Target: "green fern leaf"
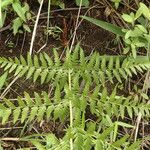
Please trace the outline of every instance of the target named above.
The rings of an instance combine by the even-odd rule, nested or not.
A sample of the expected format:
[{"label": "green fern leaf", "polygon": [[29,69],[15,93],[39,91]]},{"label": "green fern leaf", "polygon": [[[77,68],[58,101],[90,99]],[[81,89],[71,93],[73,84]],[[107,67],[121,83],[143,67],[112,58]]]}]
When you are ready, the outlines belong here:
[{"label": "green fern leaf", "polygon": [[5,98],[4,99],[4,100],[6,104],[9,108],[15,108],[15,105],[9,100]]},{"label": "green fern leaf", "polygon": [[46,69],[42,72],[41,79],[41,83],[42,85],[45,81],[48,74],[48,69]]},{"label": "green fern leaf", "polygon": [[21,77],[27,72],[29,68],[28,67],[27,65],[26,68],[25,66],[23,70],[19,72],[18,76]]},{"label": "green fern leaf", "polygon": [[133,117],[133,113],[132,108],[128,106],[127,109],[127,111],[131,119]]},{"label": "green fern leaf", "polygon": [[32,107],[31,110],[29,118],[29,122],[30,121],[34,120],[36,116],[38,111],[38,107],[34,106],[36,107]]},{"label": "green fern leaf", "polygon": [[28,66],[31,66],[29,67],[33,66],[33,63],[31,55],[28,53],[27,58],[27,62]]},{"label": "green fern leaf", "polygon": [[43,119],[43,117],[46,110],[46,106],[41,106],[39,110],[38,109],[37,117],[38,121],[44,120]]},{"label": "green fern leaf", "polygon": [[120,139],[115,142],[110,146],[112,146],[116,148],[121,148],[123,142],[124,143],[125,143],[127,139],[129,136],[130,135],[126,135],[124,136]]},{"label": "green fern leaf", "polygon": [[18,66],[15,72],[14,76],[16,76],[24,69],[22,65],[20,66]]},{"label": "green fern leaf", "polygon": [[1,76],[0,77],[0,88],[1,90],[4,85],[6,81],[8,74],[8,72],[6,72]]},{"label": "green fern leaf", "polygon": [[39,69],[37,69],[34,74],[33,79],[34,83],[37,79],[41,74],[41,70],[42,72],[41,68]]},{"label": "green fern leaf", "polygon": [[51,67],[54,65],[53,62],[49,56],[45,53],[44,52],[44,57],[47,62],[48,66]]},{"label": "green fern leaf", "polygon": [[29,107],[24,107],[26,108],[23,108],[21,116],[21,123],[22,123],[27,119],[29,110]]},{"label": "green fern leaf", "polygon": [[40,53],[40,58],[39,56],[42,66],[45,68],[47,68],[47,63],[42,53]]},{"label": "green fern leaf", "polygon": [[41,143],[36,140],[32,141],[34,140],[31,141],[33,145],[38,149],[36,150],[46,150],[46,149]]},{"label": "green fern leaf", "polygon": [[84,144],[84,146],[83,146],[85,150],[91,150],[92,148],[92,142],[90,138],[86,138],[88,139],[85,139]]},{"label": "green fern leaf", "polygon": [[30,96],[27,92],[24,92],[25,100],[27,104],[27,106],[33,106],[34,103],[33,102]]},{"label": "green fern leaf", "polygon": [[51,101],[48,95],[44,90],[42,93],[42,94],[44,101],[45,104],[47,105],[51,105]]},{"label": "green fern leaf", "polygon": [[35,70],[34,66],[33,68],[32,66],[28,71],[28,73],[26,77],[26,79],[29,79],[33,74]]},{"label": "green fern leaf", "polygon": [[11,64],[11,67],[9,71],[10,74],[12,72],[16,69],[17,65],[18,64],[13,64],[12,66]]},{"label": "green fern leaf", "polygon": [[21,55],[20,57],[20,61],[23,66],[26,66],[27,64],[27,63],[24,57]]},{"label": "green fern leaf", "polygon": [[46,111],[46,117],[48,121],[50,117],[52,112],[53,112],[54,108],[53,104],[52,106],[49,106]]},{"label": "green fern leaf", "polygon": [[34,92],[35,98],[35,103],[37,106],[41,106],[42,105],[42,101],[41,98],[38,93]]},{"label": "green fern leaf", "polygon": [[104,149],[103,144],[104,143],[100,140],[97,140],[95,145],[94,150],[103,150]]},{"label": "green fern leaf", "polygon": [[133,150],[139,149],[141,142],[142,141],[137,141],[135,142],[125,149],[128,150],[132,150],[135,149]]},{"label": "green fern leaf", "polygon": [[60,109],[61,111],[62,107],[60,104],[58,105],[57,106],[54,110],[54,120],[58,119],[61,114]]},{"label": "green fern leaf", "polygon": [[19,107],[17,108],[13,111],[13,119],[14,117],[13,121],[14,125],[18,120],[21,112],[21,109]]},{"label": "green fern leaf", "polygon": [[24,101],[23,101],[21,97],[17,97],[18,103],[20,108],[21,107],[25,107],[26,106]]},{"label": "green fern leaf", "polygon": [[12,109],[5,109],[7,110],[3,110],[2,122],[2,126],[3,125],[8,121],[9,117],[10,116],[12,111],[10,110]]},{"label": "green fern leaf", "polygon": [[39,62],[39,60],[37,56],[38,55],[34,55],[34,66],[38,68],[40,67]]},{"label": "green fern leaf", "polygon": [[58,67],[59,67],[61,63],[59,57],[59,55],[56,49],[53,49],[54,55],[55,66]]},{"label": "green fern leaf", "polygon": [[113,70],[113,73],[117,80],[121,83],[122,83],[122,81],[120,77],[119,72],[117,70]]}]

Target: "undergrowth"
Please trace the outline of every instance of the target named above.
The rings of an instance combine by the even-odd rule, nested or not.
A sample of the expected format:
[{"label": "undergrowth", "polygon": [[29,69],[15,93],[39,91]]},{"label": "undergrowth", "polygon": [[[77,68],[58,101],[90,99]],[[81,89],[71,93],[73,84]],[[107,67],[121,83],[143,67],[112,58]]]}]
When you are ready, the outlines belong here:
[{"label": "undergrowth", "polygon": [[[34,134],[27,136],[18,135],[17,141],[30,143],[30,146],[26,148],[24,147],[18,148],[24,150],[34,149],[43,150],[123,150],[136,150],[141,149],[143,143],[149,140],[149,135],[142,138],[140,134],[137,136],[140,120],[141,119],[149,120],[150,114],[150,107],[148,91],[149,73],[150,68],[149,51],[149,33],[150,10],[144,3],[139,3],[139,8],[136,12],[122,15],[122,20],[128,23],[127,28],[122,28],[112,24],[85,16],[80,16],[85,20],[89,21],[98,26],[115,34],[121,38],[124,48],[123,55],[102,55],[94,51],[88,57],[78,43],[73,49],[66,48],[64,54],[60,56],[57,49],[53,48],[51,56],[44,52],[32,55],[28,53],[19,57],[0,57],[0,67],[1,71],[0,82],[0,89],[2,93],[0,97],[0,122],[1,126],[6,126],[19,124],[24,126],[21,132],[24,132],[25,128],[34,123],[42,125],[43,122],[50,122],[62,124],[61,135],[59,135],[54,132]],[[29,22],[33,19],[31,15],[30,9],[27,3],[23,3],[18,0],[12,1],[0,0],[0,27],[3,27],[7,18],[7,12],[15,14],[11,26],[13,30],[13,34],[22,33],[22,30],[30,32]],[[11,99],[4,94],[17,79],[26,80],[32,84],[36,83],[44,86],[49,85],[49,90],[45,90],[38,92],[33,91],[27,92],[24,88],[24,95]],[[62,0],[52,1],[48,0],[48,5],[55,5],[64,10],[65,5]],[[83,6],[87,7],[91,4],[89,0],[75,0],[74,3],[78,6]],[[58,27],[58,31],[52,27],[49,27],[49,21],[47,21],[47,34],[53,34],[53,30],[59,33],[63,31]],[[141,76],[144,78],[141,88],[137,86],[132,81]],[[122,4],[122,0],[110,0],[111,4],[117,9]],[[122,92],[129,83],[130,88],[135,88],[131,91]],[[146,51],[146,55],[138,55],[142,47]],[[1,144],[7,139],[0,138]],[[136,89],[138,94],[131,93]],[[14,80],[9,84],[10,80],[14,77]],[[38,2],[42,5],[42,1],[38,0]],[[50,9],[47,13],[50,14]],[[3,149],[1,145],[0,149]]]},{"label": "undergrowth", "polygon": [[[140,96],[135,98],[133,95],[127,97],[123,95],[117,95],[118,83],[122,84],[134,75],[145,72],[150,69],[150,63],[147,56],[140,56],[135,59],[133,57],[115,56],[100,56],[97,52],[89,56],[85,56],[83,50],[78,44],[71,54],[67,48],[66,54],[61,60],[55,48],[53,49],[54,57],[51,57],[45,53],[41,53],[38,55],[31,56],[28,54],[26,58],[22,56],[19,58],[15,57],[14,59],[10,58],[0,57],[0,63],[5,75],[13,75],[18,78],[30,79],[30,81],[37,82],[43,84],[47,83],[51,84],[53,91],[50,95],[44,91],[40,93],[35,92],[33,98],[26,92],[24,93],[24,97],[17,97],[13,102],[11,99],[3,98],[0,105],[0,111],[1,123],[4,125],[11,121],[14,125],[16,122],[25,123],[30,123],[33,121],[41,122],[43,120],[49,121],[50,120],[64,122],[66,125],[65,133],[63,138],[58,138],[52,133],[43,137],[45,137],[40,143],[38,138],[29,138],[38,150],[45,149],[85,149],[89,150],[93,148],[97,150],[102,149],[124,149],[129,150],[133,148],[138,149],[140,143],[140,139],[135,142],[130,141],[130,137],[129,133],[125,135],[121,135],[118,133],[119,127],[122,127],[134,129],[135,127],[123,121],[127,117],[132,119],[140,113],[141,113],[143,117],[149,117],[150,111],[150,106],[146,100],[142,101]],[[111,92],[106,83],[110,82],[114,88]],[[87,114],[93,115],[95,119],[88,119]]]}]

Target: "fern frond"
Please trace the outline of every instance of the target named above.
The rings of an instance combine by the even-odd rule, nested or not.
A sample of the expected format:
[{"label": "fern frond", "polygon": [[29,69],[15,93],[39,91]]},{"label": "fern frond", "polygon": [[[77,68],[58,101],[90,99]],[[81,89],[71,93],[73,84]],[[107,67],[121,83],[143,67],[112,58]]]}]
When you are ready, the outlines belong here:
[{"label": "fern frond", "polygon": [[[41,144],[42,143],[31,139],[30,140],[38,150],[40,150],[41,146],[47,150],[50,148],[52,150],[62,150],[60,149],[66,150],[70,150],[69,139],[70,141],[70,133],[71,135],[73,139],[73,143],[74,149],[82,149],[89,150],[93,149],[97,150],[114,149],[128,149],[128,150],[132,148],[136,149],[140,146],[141,142],[142,141],[138,141],[132,144],[129,144],[128,139],[129,141],[129,135],[126,135],[115,141],[112,141],[110,135],[113,134],[114,129],[114,125],[111,126],[101,133],[95,132],[91,133],[87,130],[86,132],[84,129],[78,128],[73,128],[72,132],[71,134],[69,129],[65,136],[61,139],[57,139],[55,135],[54,134],[50,134],[45,137],[45,139],[49,139],[44,141],[47,141],[45,145]],[[51,141],[50,144],[48,141]]]},{"label": "fern frond", "polygon": [[[144,116],[150,117],[150,105],[145,102],[141,102],[137,101],[134,100],[134,97],[130,96],[131,97],[116,96],[116,92],[115,89],[109,97],[105,88],[102,93],[99,93],[99,95],[100,97],[95,99],[96,102],[95,103],[97,102],[97,105],[95,104],[93,109],[93,104],[91,103],[90,106],[91,112],[95,111],[95,113],[102,114],[102,111],[105,115],[105,113],[110,116],[110,117],[114,115],[118,117],[124,118],[127,113],[131,119],[132,118],[134,117],[132,116],[136,116],[140,113]],[[91,100],[89,101],[91,102]]]},{"label": "fern frond", "polygon": [[[12,118],[13,122],[14,123],[15,123],[19,120],[23,123],[27,120],[30,122],[36,119],[38,120],[36,121],[43,121],[41,120],[45,119],[49,120],[51,118],[58,119],[58,117],[61,121],[64,117],[62,116],[67,116],[68,106],[68,102],[64,101],[63,102],[58,104],[56,103],[54,103],[54,100],[49,99],[47,94],[44,92],[40,95],[36,93],[34,93],[34,98],[31,98],[29,94],[25,92],[24,95],[25,95],[24,98],[18,97],[15,102],[16,103],[12,103],[14,102],[5,98],[3,102],[3,103],[0,104],[0,117],[2,121],[2,124],[4,124],[11,119],[8,118]],[[52,112],[54,115],[54,117],[52,117]],[[61,109],[61,114],[60,112]],[[53,101],[53,103],[51,102]]]},{"label": "fern frond", "polygon": [[34,82],[38,79],[40,78],[41,84],[45,82],[53,82],[57,86],[58,82],[63,84],[67,81],[68,71],[68,70],[72,70],[72,77],[76,76],[76,74],[78,74],[80,79],[82,78],[82,79],[91,83],[94,81],[97,84],[103,83],[104,86],[105,81],[108,80],[112,82],[114,77],[121,83],[123,79],[127,79],[128,77],[132,77],[133,74],[137,74],[138,72],[142,72],[146,70],[150,69],[150,63],[149,59],[145,56],[140,56],[136,58],[138,59],[131,59],[130,57],[126,58],[123,56],[101,56],[97,53],[95,53],[90,56],[84,56],[84,54],[83,50],[79,47],[77,47],[73,53],[69,53],[67,50],[65,60],[60,59],[58,54],[56,50],[54,48],[54,60],[45,53],[42,53],[37,56],[38,55],[34,55],[32,58],[28,53],[26,60],[23,56],[20,56],[20,59],[16,58],[12,59],[13,58],[8,58],[0,57],[0,67],[4,69],[4,71],[8,71],[8,73],[13,73],[15,77],[16,76],[17,76],[21,77],[25,75],[26,79],[32,78]]},{"label": "fern frond", "polygon": [[[91,94],[89,87],[89,83],[86,83],[81,93],[73,89],[70,91],[69,87],[65,85],[65,89],[63,91],[60,91],[60,90],[59,86],[56,87],[53,98],[49,98],[47,92],[43,92],[40,96],[38,93],[34,93],[34,98],[32,98],[29,94],[25,92],[24,94],[24,98],[18,97],[15,102],[11,100],[5,98],[3,99],[3,103],[0,103],[0,116],[2,123],[3,124],[4,124],[12,118],[14,124],[15,122],[19,120],[24,124],[25,120],[32,121],[36,119],[40,122],[44,119],[45,119],[49,120],[50,118],[55,120],[59,118],[62,121],[67,119],[68,116],[69,104],[70,99],[72,102],[74,112],[75,110],[74,117],[74,122],[77,126],[81,124],[81,120],[85,118],[84,117],[88,107],[89,105],[90,111],[91,113],[96,115],[98,117],[102,116],[106,114],[110,117],[115,116],[124,118],[127,113],[131,119],[133,116],[137,116],[139,112],[144,116],[149,117],[150,115],[150,105],[145,102],[143,102],[135,101],[133,97],[129,97],[117,96],[116,91],[115,89],[110,96],[105,88],[101,94],[101,89],[97,86],[93,91]],[[62,92],[63,92],[64,96],[62,98],[61,92]]]}]

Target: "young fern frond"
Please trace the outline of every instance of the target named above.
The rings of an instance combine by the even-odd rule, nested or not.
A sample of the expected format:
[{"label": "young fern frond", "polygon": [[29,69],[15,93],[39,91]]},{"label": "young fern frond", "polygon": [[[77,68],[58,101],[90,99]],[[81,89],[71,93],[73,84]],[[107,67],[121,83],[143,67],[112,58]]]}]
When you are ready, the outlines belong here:
[{"label": "young fern frond", "polygon": [[[105,114],[106,114],[111,117],[114,116],[120,117],[124,118],[125,116],[126,111],[130,117],[133,118],[133,114],[136,115],[140,112],[143,116],[145,116],[149,117],[150,113],[150,105],[143,102],[141,103],[134,101],[131,97],[127,98],[126,98],[122,96],[116,96],[116,94],[114,90],[111,95],[107,94],[107,92],[105,89],[101,94],[100,92],[100,88],[95,88],[94,93],[90,93],[89,88],[89,84],[86,84],[84,89],[83,90],[80,94],[74,90],[70,91],[68,86],[66,86],[64,90],[60,91],[59,85],[55,90],[54,94],[55,93],[53,98],[49,98],[47,93],[45,92],[44,92],[40,95],[36,93],[34,93],[34,98],[32,98],[29,94],[25,92],[24,94],[24,98],[18,97],[15,102],[11,100],[5,98],[1,104],[0,105],[0,116],[2,123],[3,124],[4,124],[12,118],[14,124],[15,123],[16,123],[19,119],[21,123],[23,123],[28,120],[29,122],[35,120],[39,121],[52,119],[56,120],[57,119],[64,120],[68,119],[69,103],[70,99],[72,102],[73,108],[76,113],[72,114],[74,115],[74,122],[77,126],[81,124],[81,120],[83,119],[84,112],[86,113],[87,108],[89,105],[90,111],[91,113],[97,115],[95,116],[99,117]],[[62,97],[60,92],[64,92],[64,96]]]},{"label": "young fern frond", "polygon": [[97,100],[97,109],[100,115],[103,112],[110,116],[110,117],[114,115],[118,117],[124,118],[126,114],[127,115],[131,118],[133,118],[133,116],[137,116],[140,112],[142,115],[142,116],[146,116],[149,117],[150,115],[150,104],[145,103],[147,102],[142,102],[136,101],[135,102],[134,97],[130,96],[131,97],[116,96],[116,94],[115,89],[110,96],[107,96],[107,92],[104,90],[105,91],[101,94],[99,94],[100,96],[100,100]]},{"label": "young fern frond", "polygon": [[[129,117],[132,118],[134,117],[132,116],[136,116],[140,113],[143,115],[141,116],[145,116],[149,117],[150,115],[150,104],[148,104],[145,102],[140,102],[137,100],[136,102],[132,96],[127,97],[121,96],[117,96],[116,91],[115,89],[111,94],[111,95],[108,94],[106,89],[104,88],[103,92],[101,92],[100,88],[97,86],[93,92],[91,94],[87,86],[89,85],[85,85],[85,88],[81,94],[82,95],[76,96],[72,100],[75,107],[75,108],[79,108],[81,112],[87,111],[86,110],[87,106],[89,106],[90,110],[91,113],[97,115],[97,117],[101,116],[105,114],[109,115],[110,117],[114,116],[123,118],[128,114]],[[75,100],[79,99],[78,100],[78,101]],[[78,122],[80,122],[79,119]]]},{"label": "young fern frond", "polygon": [[68,130],[66,134],[63,138],[64,139],[59,139],[53,134],[49,134],[45,137],[45,141],[50,141],[52,142],[47,142],[44,144],[43,144],[40,142],[30,139],[30,140],[38,150],[41,150],[41,148],[44,150],[50,150],[48,149],[55,150],[70,150],[69,141],[70,135],[70,133],[73,138],[73,141],[74,149],[82,149],[89,150],[93,149],[95,150],[118,149],[124,149],[129,150],[133,148],[133,145],[136,150],[139,147],[140,143],[139,141],[129,144],[128,139],[129,141],[129,135],[126,135],[120,138],[121,139],[116,139],[116,141],[112,141],[110,137],[110,133],[112,136],[115,129],[114,125],[113,125],[111,126],[101,133],[98,133],[98,132],[94,130],[92,131],[91,129],[86,131],[84,129],[78,128],[73,128],[73,130],[71,134],[69,130]]},{"label": "young fern frond", "polygon": [[12,73],[16,76],[22,77],[22,76],[26,77],[26,79],[32,78],[34,82],[38,80],[40,77],[41,84],[45,83],[46,82],[53,82],[56,86],[59,81],[59,83],[63,83],[68,80],[67,79],[68,74],[68,70],[71,70],[72,76],[76,76],[76,74],[78,74],[80,79],[81,78],[86,81],[94,83],[93,82],[93,81],[97,84],[101,84],[101,82],[104,86],[105,81],[108,80],[112,82],[114,77],[121,83],[123,79],[127,79],[128,77],[132,77],[133,74],[137,74],[139,72],[143,72],[144,70],[148,70],[150,67],[150,62],[147,58],[147,57],[142,56],[136,59],[125,58],[124,56],[101,56],[97,53],[95,53],[90,56],[85,57],[83,51],[80,47],[74,49],[76,50],[72,53],[66,52],[65,60],[60,59],[58,54],[56,50],[54,48],[54,60],[45,53],[41,53],[37,56],[38,55],[34,55],[32,58],[28,53],[26,60],[23,56],[20,56],[20,59],[16,58],[15,59],[9,58],[0,57],[0,67],[4,69],[5,72]]},{"label": "young fern frond", "polygon": [[[34,98],[31,98],[29,94],[25,92],[24,94],[24,98],[18,97],[14,103],[12,100],[11,100],[4,98],[3,103],[0,104],[0,117],[3,125],[4,124],[11,119],[8,118],[12,118],[13,119],[13,123],[16,123],[19,119],[21,123],[23,123],[28,120],[30,122],[36,119],[38,120],[36,121],[41,121],[44,119],[48,120],[51,118],[63,120],[64,116],[67,116],[68,106],[68,101],[63,100],[65,101],[58,103],[54,103],[53,101],[55,100],[51,100],[46,93],[47,92],[42,92],[41,97],[38,93],[34,93]],[[61,113],[59,113],[59,111],[61,108]]]}]

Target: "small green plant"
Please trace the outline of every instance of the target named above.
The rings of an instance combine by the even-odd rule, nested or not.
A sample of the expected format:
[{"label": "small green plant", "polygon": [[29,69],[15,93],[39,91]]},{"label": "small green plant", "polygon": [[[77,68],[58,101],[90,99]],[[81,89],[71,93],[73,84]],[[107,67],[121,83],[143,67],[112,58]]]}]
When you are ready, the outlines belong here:
[{"label": "small green plant", "polygon": [[121,36],[125,44],[124,53],[124,54],[131,53],[134,59],[135,57],[136,59],[139,48],[145,48],[147,51],[147,55],[149,54],[150,46],[150,34],[149,30],[150,16],[150,11],[146,5],[142,3],[140,3],[140,6],[136,13],[130,13],[130,15],[126,14],[123,14],[122,17],[128,24],[129,22],[129,28],[127,29],[121,28],[110,23],[109,23],[99,20],[84,16],[81,17],[99,26],[104,29],[109,31],[117,35],[117,36]]},{"label": "small green plant", "polygon": [[[51,1],[51,5],[57,6],[61,8],[62,9],[66,8],[65,7],[65,3],[61,0],[49,0]],[[89,6],[89,0],[74,0],[77,6],[81,6],[79,5],[87,7]],[[41,1],[42,0],[38,0],[39,4]]]},{"label": "small green plant", "polygon": [[89,5],[89,0],[75,0],[77,6],[80,6],[80,3],[82,7],[83,6],[88,7]]},{"label": "small green plant", "polygon": [[120,4],[121,0],[111,0],[114,4],[116,9],[118,9],[118,8]]},{"label": "small green plant", "polygon": [[[15,14],[16,18],[13,18],[12,22],[12,26],[11,29],[13,30],[13,34],[16,35],[18,33],[22,33],[22,29],[21,28],[23,28],[23,30],[28,31],[26,32],[31,32],[30,27],[28,25],[28,21],[32,20],[31,19],[31,15],[30,10],[28,3],[25,2],[23,3],[18,0],[0,0],[0,27],[1,29],[4,25],[6,20],[9,13],[13,12]],[[63,1],[61,0],[50,0],[50,4],[53,5],[58,6],[63,9],[65,8],[65,5]],[[76,0],[76,5],[79,6],[79,5],[88,7],[89,5],[89,0],[82,0],[82,2],[81,4],[81,0]],[[42,0],[38,0],[39,4],[41,1]]]},{"label": "small green plant", "polygon": [[[88,122],[87,129],[85,130],[79,127],[73,128],[72,134],[74,142],[74,144],[73,149],[77,149],[92,150],[90,149],[99,150],[104,150],[108,149],[113,150],[117,149],[116,150],[124,148],[124,149],[129,150],[134,149],[134,150],[138,149],[138,146],[140,146],[140,141],[135,142],[132,144],[131,145],[128,141],[129,135],[126,134],[126,135],[119,139],[115,139],[116,134],[117,136],[118,127],[122,127],[133,128],[133,126],[120,122],[116,122],[111,124],[110,127],[108,127],[101,133],[98,132],[98,130],[96,130],[96,123],[90,122]],[[69,141],[71,135],[70,134],[70,130],[67,130],[66,134],[62,140],[58,139],[54,134],[50,134],[48,135],[44,138],[46,142],[45,144],[42,144],[42,141],[32,140],[32,137],[30,140],[35,146],[38,150],[62,150],[60,149],[66,150],[70,150]]]},{"label": "small green plant", "polygon": [[150,48],[150,32],[149,28],[150,20],[150,11],[148,7],[145,4],[141,3],[139,9],[135,12],[137,13],[130,13],[129,15],[127,14],[123,14],[122,17],[126,22],[130,24],[130,25],[129,29],[125,29],[121,30],[125,33],[124,39],[125,45],[124,53],[128,53],[131,49],[134,58],[136,58],[137,53],[139,49],[139,48],[143,47],[147,50],[147,54],[149,54]]},{"label": "small green plant", "polygon": [[49,27],[47,30],[46,28],[44,33],[49,36],[51,36],[55,39],[57,40],[60,39],[60,34],[63,32],[61,28],[57,26],[53,26],[55,27]]},{"label": "small green plant", "polygon": [[[47,0],[50,1],[50,4],[56,6],[60,7],[62,9],[66,8],[65,7],[65,5],[63,1],[61,0]],[[41,3],[41,0],[38,0],[39,3]]]},{"label": "small green plant", "polygon": [[17,14],[18,18],[17,16],[14,20],[13,18],[12,25],[12,27],[14,35],[15,35],[20,32],[22,32],[20,28],[21,27],[23,27],[23,29],[29,32],[30,32],[30,29],[27,23],[27,20],[28,22],[31,18],[31,15],[29,11],[29,7],[27,3],[24,3],[23,7],[22,4],[19,0],[12,1],[14,0],[0,0],[0,28],[2,28],[4,26],[5,20],[7,17],[7,12],[10,13],[8,12],[12,11],[16,14]]}]

